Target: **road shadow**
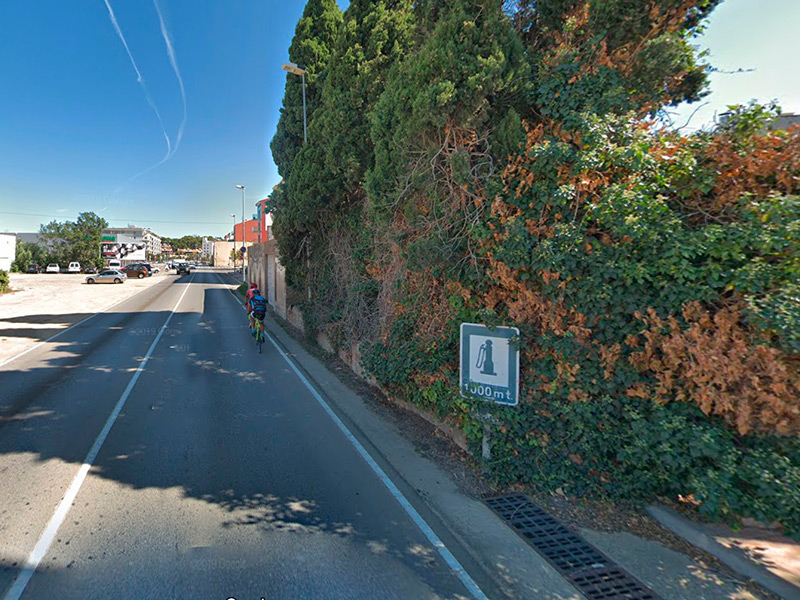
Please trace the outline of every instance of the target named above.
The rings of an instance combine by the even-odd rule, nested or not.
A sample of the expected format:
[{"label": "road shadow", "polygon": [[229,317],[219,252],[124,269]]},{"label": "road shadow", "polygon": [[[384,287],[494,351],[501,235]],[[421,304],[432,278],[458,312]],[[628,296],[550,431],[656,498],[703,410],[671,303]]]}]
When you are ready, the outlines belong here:
[{"label": "road shadow", "polygon": [[[249,333],[241,306],[213,273],[176,278],[175,283],[215,284],[204,290],[201,303],[189,299],[178,311],[106,312],[48,344],[46,359],[7,365],[0,373],[0,476],[5,458],[29,457],[46,472],[50,465],[65,463],[81,464],[111,412],[146,356],[147,362],[92,467],[89,479],[111,482],[135,495],[149,490],[180,490],[181,496],[216,508],[216,522],[222,530],[249,530],[259,535],[282,534],[343,540],[376,556],[399,561],[420,573],[432,586],[440,575],[433,549],[398,527],[399,508],[341,435],[304,390],[300,382],[271,347],[259,356]],[[25,509],[0,491],[0,502],[9,513]],[[389,502],[397,514],[389,518],[378,508]],[[74,311],[67,317],[80,320],[91,315]],[[17,567],[8,564],[5,582]]]}]

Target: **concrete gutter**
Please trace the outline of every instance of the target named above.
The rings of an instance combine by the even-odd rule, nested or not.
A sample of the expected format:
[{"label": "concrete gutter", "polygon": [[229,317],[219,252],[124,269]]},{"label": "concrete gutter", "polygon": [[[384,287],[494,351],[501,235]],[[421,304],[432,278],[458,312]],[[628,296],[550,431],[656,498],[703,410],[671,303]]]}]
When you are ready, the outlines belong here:
[{"label": "concrete gutter", "polygon": [[668,507],[655,505],[645,507],[648,514],[666,528],[695,546],[711,554],[739,574],[754,581],[761,586],[787,600],[800,600],[800,588],[779,577],[746,557],[742,552],[725,547],[703,531],[698,525],[687,519]]}]

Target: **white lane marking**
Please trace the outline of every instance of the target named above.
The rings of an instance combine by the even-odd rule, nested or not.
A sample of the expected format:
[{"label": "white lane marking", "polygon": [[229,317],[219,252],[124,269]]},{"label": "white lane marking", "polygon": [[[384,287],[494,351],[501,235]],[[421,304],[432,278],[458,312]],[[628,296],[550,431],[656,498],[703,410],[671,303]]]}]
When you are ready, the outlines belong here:
[{"label": "white lane marking", "polygon": [[30,348],[0,363],[0,368],[58,337],[63,334],[93,318],[118,305],[137,296],[142,293],[154,287],[151,285],[128,297],[120,300],[108,306],[84,319],[57,333],[47,339],[37,343]]},{"label": "white lane marking", "polygon": [[[455,557],[394,483],[326,402],[288,356],[283,351],[272,336],[265,329],[265,334],[272,344],[352,445],[390,492],[403,509],[432,545],[466,588],[476,600],[488,600],[488,598]],[[238,300],[232,290],[227,288],[233,295]],[[221,283],[225,285],[224,281],[220,278]]]},{"label": "white lane marking", "polygon": [[67,491],[30,554],[23,568],[6,594],[3,600],[19,600],[36,570],[48,551],[59,529],[67,515],[94,461],[154,350],[190,286],[193,279],[186,286],[180,298],[170,313],[120,398],[88,453]]}]

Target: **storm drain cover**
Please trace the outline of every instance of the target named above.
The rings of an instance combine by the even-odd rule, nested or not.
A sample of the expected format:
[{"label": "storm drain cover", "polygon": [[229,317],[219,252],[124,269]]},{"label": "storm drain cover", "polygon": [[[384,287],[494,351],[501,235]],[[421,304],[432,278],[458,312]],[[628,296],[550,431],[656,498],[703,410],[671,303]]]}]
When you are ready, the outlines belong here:
[{"label": "storm drain cover", "polygon": [[554,517],[536,505],[525,494],[511,494],[487,499],[485,503],[501,517],[589,600],[662,600],[658,596],[617,565],[597,549]]}]

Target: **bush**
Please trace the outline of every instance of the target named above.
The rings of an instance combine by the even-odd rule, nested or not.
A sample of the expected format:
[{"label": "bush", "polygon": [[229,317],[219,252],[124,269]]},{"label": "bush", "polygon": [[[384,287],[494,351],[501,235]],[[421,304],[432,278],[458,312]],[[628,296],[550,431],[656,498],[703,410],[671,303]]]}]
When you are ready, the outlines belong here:
[{"label": "bush", "polygon": [[490,466],[497,481],[502,484],[521,481],[539,490],[548,491],[559,488],[578,496],[593,495],[617,500],[650,501],[662,497],[683,501],[711,519],[730,519],[736,516],[748,516],[764,522],[780,521],[790,534],[800,534],[800,443],[799,439],[760,435],[741,439],[717,420],[710,420],[696,407],[679,404],[660,406],[646,400],[627,399],[618,401],[605,397],[591,402],[575,403],[556,401],[501,411],[503,424],[495,434],[493,452],[496,459]]},{"label": "bush", "polygon": [[4,270],[0,270],[0,294],[5,292],[10,291],[10,281],[8,273]]}]

